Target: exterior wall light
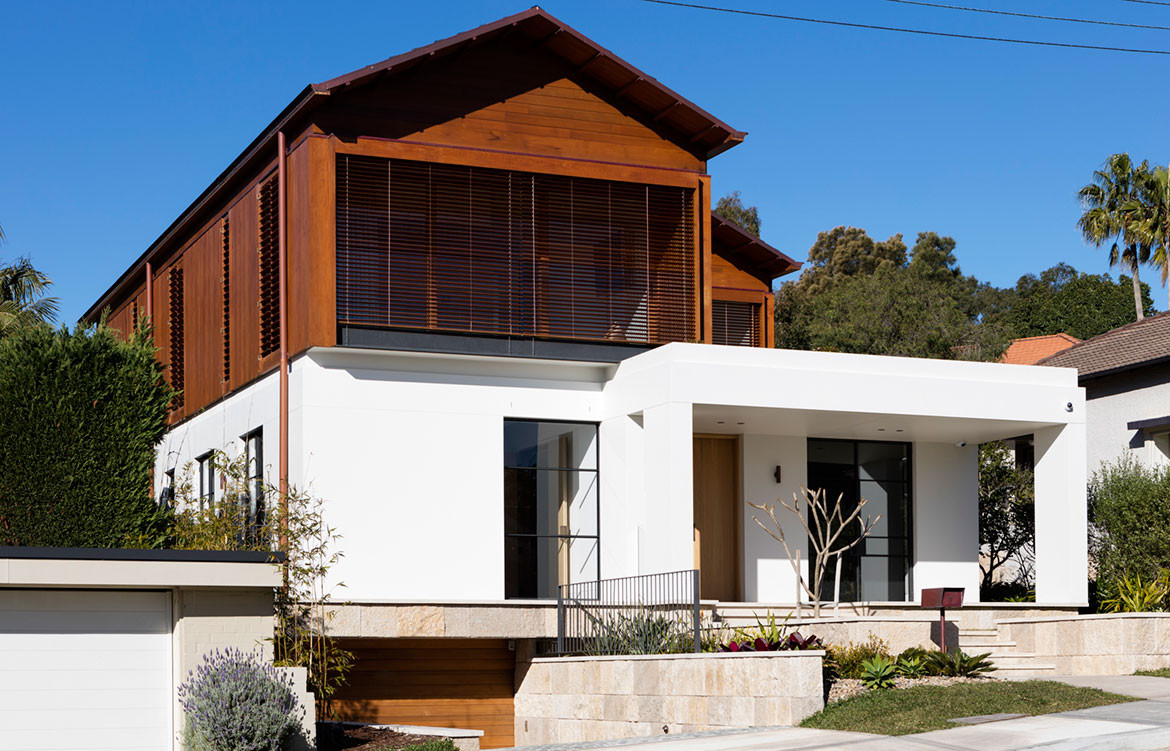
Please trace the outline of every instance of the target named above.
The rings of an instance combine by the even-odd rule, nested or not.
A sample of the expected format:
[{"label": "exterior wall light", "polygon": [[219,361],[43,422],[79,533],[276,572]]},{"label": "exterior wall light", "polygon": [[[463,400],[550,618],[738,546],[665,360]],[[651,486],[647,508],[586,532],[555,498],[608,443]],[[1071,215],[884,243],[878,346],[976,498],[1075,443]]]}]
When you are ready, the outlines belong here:
[{"label": "exterior wall light", "polygon": [[776,465],[774,472],[774,476],[775,480],[778,484],[782,482],[782,468],[780,465]]}]

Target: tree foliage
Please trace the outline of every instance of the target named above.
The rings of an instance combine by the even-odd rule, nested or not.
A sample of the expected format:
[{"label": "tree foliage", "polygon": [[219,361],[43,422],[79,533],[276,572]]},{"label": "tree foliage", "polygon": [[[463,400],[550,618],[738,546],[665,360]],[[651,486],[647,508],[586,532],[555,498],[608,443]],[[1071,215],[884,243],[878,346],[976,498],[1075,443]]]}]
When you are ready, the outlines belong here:
[{"label": "tree foliage", "polygon": [[1094,171],[1091,182],[1077,192],[1084,209],[1077,225],[1086,241],[1100,247],[1111,243],[1108,258],[1110,267],[1119,266],[1130,273],[1135,314],[1137,320],[1144,318],[1139,270],[1140,265],[1149,262],[1151,248],[1140,230],[1140,186],[1150,178],[1151,170],[1148,161],[1135,165],[1127,153],[1118,153],[1110,156],[1101,168]]},{"label": "tree foliage", "polygon": [[[1063,262],[1036,275],[1030,274],[1020,277],[1013,289],[1006,291],[1004,304],[997,310],[987,313],[983,322],[1003,327],[1014,338],[1065,333],[1080,339],[1087,339],[1133,321],[1133,308],[1130,277],[1123,276],[1116,282],[1107,274],[1096,275],[1080,272]],[[1141,283],[1144,315],[1151,315],[1154,311],[1148,285]]]},{"label": "tree foliage", "polygon": [[173,393],[163,381],[148,332],[139,329],[127,342],[105,326],[55,330],[39,326],[21,330],[0,339],[0,490],[0,544],[43,546],[118,547],[133,539],[153,536],[161,522],[152,496],[150,478],[157,444],[165,429],[165,411]]},{"label": "tree foliage", "polygon": [[739,190],[734,192],[719,199],[713,211],[720,216],[734,223],[750,233],[758,237],[760,235],[761,223],[757,206],[745,206]]},{"label": "tree foliage", "polygon": [[1002,442],[990,442],[979,446],[979,527],[981,551],[981,589],[987,590],[998,580],[997,573],[1010,563],[1015,563],[1018,571],[1029,571],[1033,560],[1035,531],[1033,474],[1030,469],[1018,467],[1009,449]]},{"label": "tree foliage", "polygon": [[916,357],[993,359],[1006,348],[1007,338],[999,328],[978,326],[984,303],[990,299],[988,287],[963,274],[956,260],[954,239],[931,232],[920,233],[909,254],[900,234],[878,243],[859,228],[839,227],[819,235],[809,254],[809,265],[798,281],[783,285],[776,296],[777,347]]}]

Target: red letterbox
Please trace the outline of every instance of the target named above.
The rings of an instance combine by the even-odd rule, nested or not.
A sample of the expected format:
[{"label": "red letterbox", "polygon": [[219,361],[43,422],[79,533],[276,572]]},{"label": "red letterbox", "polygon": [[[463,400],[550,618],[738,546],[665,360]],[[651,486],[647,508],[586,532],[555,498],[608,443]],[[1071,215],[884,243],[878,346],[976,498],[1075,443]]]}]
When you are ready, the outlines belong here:
[{"label": "red letterbox", "polygon": [[962,606],[965,588],[943,588],[930,588],[921,590],[921,605],[925,608],[938,608],[940,612],[940,648],[946,653],[946,623],[945,612],[946,608],[958,608]]}]

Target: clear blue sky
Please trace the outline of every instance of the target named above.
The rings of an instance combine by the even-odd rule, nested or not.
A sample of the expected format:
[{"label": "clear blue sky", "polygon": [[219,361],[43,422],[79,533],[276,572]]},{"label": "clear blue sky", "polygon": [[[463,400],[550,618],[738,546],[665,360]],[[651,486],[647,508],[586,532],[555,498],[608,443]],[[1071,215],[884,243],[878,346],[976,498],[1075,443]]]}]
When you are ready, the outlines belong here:
[{"label": "clear blue sky", "polygon": [[[710,162],[716,196],[737,189],[762,211],[764,239],[802,260],[819,231],[844,223],[865,228],[874,238],[930,230],[956,237],[963,270],[1002,286],[1063,260],[1095,273],[1106,269],[1104,252],[1085,246],[1077,233],[1075,191],[1110,152],[1124,150],[1155,161],[1170,161],[1169,57],[994,44],[811,25],[646,4],[637,0],[547,0],[546,9],[748,134],[746,142]],[[328,4],[300,2],[255,4],[206,0],[192,3],[6,3],[0,19],[0,66],[5,80],[0,151],[0,222],[9,238],[0,257],[29,255],[55,282],[66,322],[74,320],[172,221],[306,83],[319,81],[523,9],[527,3],[459,0]],[[1170,33],[989,16],[869,0],[726,0],[717,4],[798,15],[960,32],[1170,50]],[[1170,7],[1111,0],[960,0],[962,5],[1170,26]],[[1155,302],[1165,310],[1165,292],[1155,287]]]}]

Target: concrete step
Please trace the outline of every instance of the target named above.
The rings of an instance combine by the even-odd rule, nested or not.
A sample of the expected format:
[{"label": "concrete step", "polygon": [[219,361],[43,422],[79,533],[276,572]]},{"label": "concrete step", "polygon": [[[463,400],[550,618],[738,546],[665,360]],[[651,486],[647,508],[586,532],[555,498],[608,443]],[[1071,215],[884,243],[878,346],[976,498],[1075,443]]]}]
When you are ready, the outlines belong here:
[{"label": "concrete step", "polygon": [[970,654],[974,652],[997,651],[1012,650],[1017,646],[1016,642],[980,641],[967,641],[960,639],[958,644],[961,650]]},{"label": "concrete step", "polygon": [[960,637],[969,636],[974,637],[995,636],[998,632],[998,628],[991,628],[987,629],[977,628],[971,628],[969,629],[960,627],[958,632]]}]

